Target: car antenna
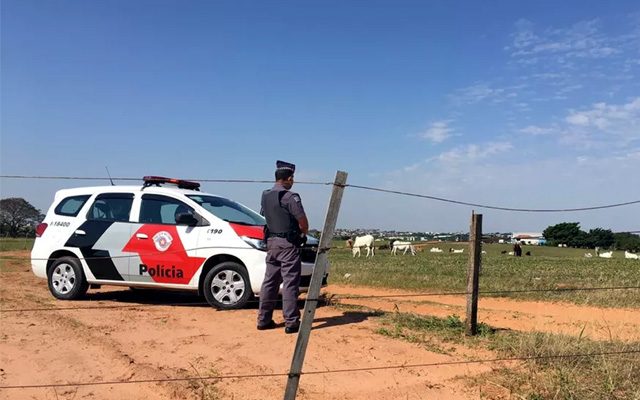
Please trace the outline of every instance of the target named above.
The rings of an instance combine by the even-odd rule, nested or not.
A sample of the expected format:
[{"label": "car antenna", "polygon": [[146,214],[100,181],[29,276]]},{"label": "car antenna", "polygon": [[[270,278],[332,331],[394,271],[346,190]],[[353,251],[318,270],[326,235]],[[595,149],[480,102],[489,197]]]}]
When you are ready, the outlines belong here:
[{"label": "car antenna", "polygon": [[109,179],[111,183],[112,186],[116,186],[115,185],[113,181],[107,166],[105,166],[105,168],[109,177]]}]

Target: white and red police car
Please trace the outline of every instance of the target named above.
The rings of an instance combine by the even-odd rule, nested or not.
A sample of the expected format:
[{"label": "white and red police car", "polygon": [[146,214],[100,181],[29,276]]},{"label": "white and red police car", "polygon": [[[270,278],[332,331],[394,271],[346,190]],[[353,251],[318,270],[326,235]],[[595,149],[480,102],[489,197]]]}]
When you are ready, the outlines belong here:
[{"label": "white and red police car", "polygon": [[[249,208],[227,198],[200,192],[198,182],[158,177],[145,177],[143,186],[114,186],[67,189],[58,191],[44,221],[37,227],[35,243],[31,254],[33,271],[36,276],[47,279],[50,291],[57,299],[75,299],[84,295],[91,284],[199,291],[213,307],[222,309],[241,308],[255,295],[259,294],[265,271],[264,217]],[[310,237],[302,252],[302,269],[301,290],[305,291],[309,285],[317,251],[318,240]]]}]

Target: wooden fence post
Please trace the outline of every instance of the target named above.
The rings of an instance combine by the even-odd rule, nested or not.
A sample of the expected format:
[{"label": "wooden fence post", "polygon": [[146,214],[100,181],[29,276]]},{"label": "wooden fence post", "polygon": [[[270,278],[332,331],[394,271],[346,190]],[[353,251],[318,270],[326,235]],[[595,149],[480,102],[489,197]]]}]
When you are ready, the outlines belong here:
[{"label": "wooden fence post", "polygon": [[467,275],[467,296],[466,319],[466,325],[465,334],[471,336],[476,335],[477,331],[477,314],[478,302],[479,280],[481,261],[482,218],[482,214],[476,214],[472,212],[469,241],[469,259]]},{"label": "wooden fence post", "polygon": [[295,400],[307,346],[314,317],[320,293],[321,286],[323,278],[326,272],[327,264],[327,252],[331,245],[336,224],[343,193],[347,178],[347,173],[342,171],[337,171],[332,192],[327,212],[318,247],[318,252],[315,263],[310,285],[308,291],[299,332],[293,356],[284,397],[285,400]]}]

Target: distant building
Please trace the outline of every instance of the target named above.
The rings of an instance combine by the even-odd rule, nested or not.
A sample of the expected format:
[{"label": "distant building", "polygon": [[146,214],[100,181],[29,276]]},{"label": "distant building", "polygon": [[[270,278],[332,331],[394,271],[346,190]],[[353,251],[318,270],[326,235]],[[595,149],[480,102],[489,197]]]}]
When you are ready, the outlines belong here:
[{"label": "distant building", "polygon": [[537,232],[513,232],[511,238],[512,236],[511,242],[514,243],[519,241],[523,244],[528,245],[542,245],[546,244],[546,240],[542,234]]}]

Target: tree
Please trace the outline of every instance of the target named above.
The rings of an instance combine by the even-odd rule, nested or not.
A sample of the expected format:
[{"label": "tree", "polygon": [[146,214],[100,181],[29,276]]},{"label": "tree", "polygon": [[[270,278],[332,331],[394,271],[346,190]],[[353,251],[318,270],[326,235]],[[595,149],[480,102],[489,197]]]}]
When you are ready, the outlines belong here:
[{"label": "tree", "polygon": [[587,233],[579,229],[579,223],[575,222],[566,222],[547,227],[543,233],[549,245],[566,244],[572,247],[583,247],[592,248],[596,247],[609,248],[615,244],[615,247],[619,249],[633,249],[640,246],[640,237],[632,234],[617,236],[620,234],[615,234],[609,229],[598,228],[592,229]]},{"label": "tree", "polygon": [[588,247],[595,247],[608,248],[615,243],[615,238],[613,233],[611,230],[600,228],[596,228],[590,230],[587,236],[587,243]]},{"label": "tree", "polygon": [[640,251],[640,236],[629,232],[622,233],[614,233],[615,244],[615,248],[621,250]]},{"label": "tree", "polygon": [[582,238],[580,233],[584,234],[579,227],[579,222],[566,222],[547,227],[543,232],[543,235],[550,245],[567,244],[574,246],[578,246],[577,242]]},{"label": "tree", "polygon": [[36,226],[44,217],[40,211],[23,198],[5,198],[0,201],[0,234],[3,236],[9,236],[14,237],[28,235],[33,235]]}]

